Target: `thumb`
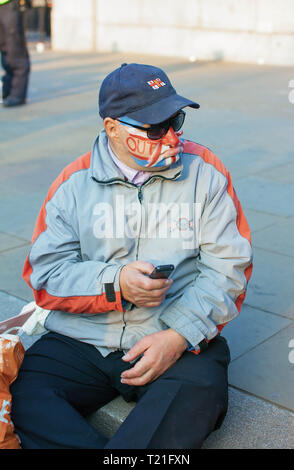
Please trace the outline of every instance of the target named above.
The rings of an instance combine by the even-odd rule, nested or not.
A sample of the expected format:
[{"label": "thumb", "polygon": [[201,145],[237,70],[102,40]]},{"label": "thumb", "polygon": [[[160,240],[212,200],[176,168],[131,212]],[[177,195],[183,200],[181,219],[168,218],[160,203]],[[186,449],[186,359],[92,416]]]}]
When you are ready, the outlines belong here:
[{"label": "thumb", "polygon": [[155,266],[151,263],[146,261],[137,261],[133,263],[133,267],[141,272],[141,273],[150,275],[154,269]]},{"label": "thumb", "polygon": [[149,345],[147,345],[145,341],[140,340],[122,357],[122,361],[123,360],[126,362],[132,361],[140,356],[148,349]]}]

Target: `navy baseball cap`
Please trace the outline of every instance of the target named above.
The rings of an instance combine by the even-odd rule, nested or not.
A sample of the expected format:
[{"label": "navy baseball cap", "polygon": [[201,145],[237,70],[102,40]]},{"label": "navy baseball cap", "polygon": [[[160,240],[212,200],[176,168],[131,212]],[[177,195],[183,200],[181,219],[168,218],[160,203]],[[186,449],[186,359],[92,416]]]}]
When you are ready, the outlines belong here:
[{"label": "navy baseball cap", "polygon": [[121,66],[106,76],[101,85],[99,95],[99,113],[102,118],[110,117],[114,119],[124,116],[127,116],[140,122],[148,124],[157,124],[167,119],[181,109],[187,106],[194,108],[200,108],[199,104],[189,100],[177,94],[165,72],[159,68],[149,65],[130,63],[132,64],[123,63]]}]

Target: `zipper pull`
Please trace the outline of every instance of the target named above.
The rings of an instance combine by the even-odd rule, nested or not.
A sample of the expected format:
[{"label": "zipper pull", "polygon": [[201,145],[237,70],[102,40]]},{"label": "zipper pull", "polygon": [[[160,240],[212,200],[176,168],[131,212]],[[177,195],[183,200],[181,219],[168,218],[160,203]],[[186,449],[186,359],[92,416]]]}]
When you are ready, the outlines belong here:
[{"label": "zipper pull", "polygon": [[143,198],[143,194],[141,188],[142,187],[139,187],[138,196],[139,202],[142,203]]}]

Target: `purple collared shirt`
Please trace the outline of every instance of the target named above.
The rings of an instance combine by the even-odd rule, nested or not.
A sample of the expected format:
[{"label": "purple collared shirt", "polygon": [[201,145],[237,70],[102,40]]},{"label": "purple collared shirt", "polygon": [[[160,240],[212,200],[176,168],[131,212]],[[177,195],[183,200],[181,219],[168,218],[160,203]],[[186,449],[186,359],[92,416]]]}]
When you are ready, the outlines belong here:
[{"label": "purple collared shirt", "polygon": [[112,150],[108,140],[108,148],[109,154],[115,164],[126,178],[134,184],[140,186],[146,181],[151,174],[151,172],[141,171],[136,170],[132,168],[131,168],[118,159],[117,157]]}]

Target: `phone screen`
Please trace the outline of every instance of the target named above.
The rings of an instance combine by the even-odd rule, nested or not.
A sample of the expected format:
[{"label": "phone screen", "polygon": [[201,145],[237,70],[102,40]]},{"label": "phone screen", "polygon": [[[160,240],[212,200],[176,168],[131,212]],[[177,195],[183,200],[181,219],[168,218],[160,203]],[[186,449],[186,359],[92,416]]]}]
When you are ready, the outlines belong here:
[{"label": "phone screen", "polygon": [[156,266],[152,273],[150,274],[150,278],[155,279],[168,278],[174,269],[174,265],[159,265],[161,266]]}]

